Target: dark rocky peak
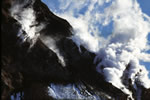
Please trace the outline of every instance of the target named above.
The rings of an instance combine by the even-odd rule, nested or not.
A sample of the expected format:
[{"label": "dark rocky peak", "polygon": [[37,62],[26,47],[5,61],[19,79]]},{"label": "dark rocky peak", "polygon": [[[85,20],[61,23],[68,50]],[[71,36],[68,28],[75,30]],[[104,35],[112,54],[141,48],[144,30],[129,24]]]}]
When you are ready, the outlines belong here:
[{"label": "dark rocky peak", "polygon": [[36,17],[36,21],[40,23],[44,23],[48,25],[42,30],[42,33],[46,35],[50,35],[55,36],[56,33],[56,36],[60,36],[67,37],[71,36],[72,27],[71,26],[66,20],[59,17],[53,14],[45,4],[39,0],[37,0],[34,4],[33,8],[35,12]]}]

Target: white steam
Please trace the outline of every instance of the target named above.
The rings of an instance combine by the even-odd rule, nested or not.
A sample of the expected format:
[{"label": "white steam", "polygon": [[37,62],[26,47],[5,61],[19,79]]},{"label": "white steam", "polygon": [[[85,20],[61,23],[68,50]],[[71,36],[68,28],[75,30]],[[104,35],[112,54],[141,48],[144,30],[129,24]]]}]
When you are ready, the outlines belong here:
[{"label": "white steam", "polygon": [[[148,34],[150,31],[150,19],[149,17],[145,18],[145,16],[146,15],[142,13],[136,0],[116,0],[112,2],[111,6],[105,8],[104,13],[98,17],[103,18],[106,25],[113,21],[113,31],[110,37],[108,37],[109,42],[106,44],[104,48],[100,49],[99,53],[97,56],[97,58],[101,59],[97,67],[98,70],[105,75],[107,81],[108,81],[115,85],[116,87],[121,88],[123,85],[121,81],[121,77],[123,76],[123,73],[129,63],[130,63],[130,67],[128,75],[128,79],[132,79],[132,83],[134,86],[136,82],[139,81],[141,85],[145,86],[146,88],[150,88],[150,80],[148,77],[148,73],[145,68],[144,66],[140,65],[140,60],[146,61],[150,61],[150,54],[147,54],[143,51],[147,49],[149,45],[147,43],[147,38]],[[101,65],[105,66],[105,68],[101,69]]]},{"label": "white steam", "polygon": [[40,39],[41,39],[43,43],[49,47],[49,49],[50,49],[54,52],[55,52],[62,66],[65,67],[66,65],[65,60],[64,62],[64,58],[61,54],[59,49],[56,44],[56,42],[60,39],[58,39],[54,37],[47,36],[43,36],[41,35]]},{"label": "white steam", "polygon": [[[88,50],[97,54],[95,59],[95,63],[98,63],[97,67],[97,71],[103,74],[108,82],[110,82],[115,86],[121,89],[126,93],[130,94],[128,87],[122,83],[122,77],[124,77],[124,72],[128,73],[127,74],[126,78],[131,80],[132,85],[136,88],[137,84],[144,86],[146,88],[150,88],[150,80],[148,77],[148,72],[144,66],[140,65],[140,61],[150,62],[150,55],[146,51],[150,49],[147,38],[150,31],[150,17],[142,12],[137,1],[135,0],[79,0],[57,0],[59,3],[59,9],[51,9],[58,15],[68,20],[71,25],[73,26],[74,30],[74,35],[72,38],[73,40],[78,46],[81,45],[85,46]],[[109,34],[106,31],[101,31],[107,27],[111,27]],[[129,69],[126,70],[128,65],[130,65]],[[106,37],[105,34],[108,34]]]},{"label": "white steam", "polygon": [[18,2],[13,2],[13,5],[10,10],[11,14],[11,16],[12,16],[20,23],[22,28],[21,30],[24,30],[27,34],[23,34],[23,32],[21,31],[18,33],[18,36],[24,41],[25,41],[29,38],[31,41],[33,45],[36,41],[36,40],[40,34],[40,32],[39,34],[40,30],[44,27],[44,24],[37,25],[40,24],[36,22],[36,18],[35,13],[32,6],[30,6],[26,8],[24,8],[25,4],[26,6],[29,1],[27,0],[23,2],[21,4]]}]

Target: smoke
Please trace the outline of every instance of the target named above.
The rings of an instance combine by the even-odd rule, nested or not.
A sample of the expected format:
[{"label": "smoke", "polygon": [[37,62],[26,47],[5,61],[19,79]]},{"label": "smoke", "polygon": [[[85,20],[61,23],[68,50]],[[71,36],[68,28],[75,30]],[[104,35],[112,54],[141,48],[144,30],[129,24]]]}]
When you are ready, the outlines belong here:
[{"label": "smoke", "polygon": [[75,0],[57,0],[58,4],[58,7],[54,9],[52,5],[48,7],[58,15],[68,20],[71,25],[73,26],[74,30],[74,36],[72,36],[72,40],[80,47],[81,44],[90,51],[98,55],[95,57],[94,64],[98,63],[97,67],[97,71],[105,76],[106,81],[110,82],[115,86],[121,89],[126,93],[130,94],[128,87],[123,82],[124,76],[127,80],[131,80],[131,83],[136,90],[137,88],[137,84],[145,87],[146,88],[150,88],[150,80],[148,77],[148,72],[144,66],[140,64],[141,61],[146,62],[150,62],[150,54],[147,53],[148,50],[150,50],[150,46],[148,43],[148,37],[150,30],[150,17],[141,11],[141,8],[136,0],[79,0],[81,1]]},{"label": "smoke", "polygon": [[[44,24],[45,23],[40,23],[40,25],[37,24],[39,24],[36,20],[35,12],[34,11],[32,7],[32,5],[34,2],[31,3],[29,0],[25,0],[20,2],[18,1],[14,1],[10,10],[11,16],[15,18],[21,25],[21,29],[19,31],[17,36],[21,38],[23,42],[27,40],[28,39],[30,39],[32,44],[31,45],[31,46],[35,44],[33,43],[35,43],[37,38],[39,37],[40,33],[39,33],[42,28],[43,30]],[[28,3],[30,3],[32,4],[27,7],[24,6],[28,5]],[[23,32],[24,30],[25,32],[25,33]]]},{"label": "smoke", "polygon": [[50,49],[54,52],[55,52],[62,66],[65,67],[66,65],[65,60],[64,62],[64,58],[61,54],[59,49],[56,44],[57,40],[58,41],[60,40],[55,37],[45,36],[41,35],[40,39],[41,39],[43,43],[49,47],[49,49]]},{"label": "smoke", "polygon": [[[100,61],[96,69],[101,73],[103,73],[106,78],[107,81],[112,83],[115,86],[119,88],[123,87],[125,88],[122,83],[121,77],[123,77],[124,72],[128,64],[130,64],[130,67],[128,71],[128,76],[127,78],[132,80],[132,85],[136,85],[137,83],[147,88],[150,88],[150,85],[147,83],[150,83],[150,79],[148,77],[148,71],[146,71],[145,67],[141,65],[140,64],[140,60],[146,61],[150,62],[150,54],[146,54],[146,50],[149,46],[147,42],[147,38],[148,34],[150,31],[150,17],[146,16],[148,17],[146,19],[145,14],[142,13],[140,8],[136,0],[122,0],[124,1],[118,0],[116,0],[112,2],[111,6],[107,7],[104,11],[104,14],[101,15],[102,18],[104,18],[104,23],[109,24],[112,20],[113,22],[113,31],[111,35],[108,38],[109,41],[104,48],[100,49],[99,54],[98,52],[97,58],[101,59],[101,63]],[[106,66],[102,69],[101,66]]]}]

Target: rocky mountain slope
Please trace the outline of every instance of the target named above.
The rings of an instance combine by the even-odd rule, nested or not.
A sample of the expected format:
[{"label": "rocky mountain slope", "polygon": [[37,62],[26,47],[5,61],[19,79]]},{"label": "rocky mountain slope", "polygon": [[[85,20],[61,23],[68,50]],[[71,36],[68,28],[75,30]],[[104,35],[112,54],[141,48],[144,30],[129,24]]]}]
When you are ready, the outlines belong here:
[{"label": "rocky mountain slope", "polygon": [[[81,48],[81,53],[75,43],[71,40],[72,32],[72,27],[66,20],[59,17],[55,15],[50,11],[46,5],[39,0],[2,0],[1,31],[1,40],[2,38],[1,47],[1,56],[2,60],[1,61],[2,65],[1,70],[1,100],[42,100],[65,99],[79,99],[118,100],[126,100],[131,99],[121,90],[117,88],[110,83],[106,82],[104,78],[101,74],[96,71],[96,65],[92,63],[96,55],[86,50],[82,45]],[[141,86],[141,95],[138,99],[137,93],[134,89],[129,83],[129,87],[133,94],[133,99],[138,100],[150,100],[150,89],[147,89]],[[60,91],[65,93],[61,95]],[[16,94],[20,92],[19,96]],[[65,87],[70,87],[69,89]],[[71,93],[74,92],[75,94]]]}]

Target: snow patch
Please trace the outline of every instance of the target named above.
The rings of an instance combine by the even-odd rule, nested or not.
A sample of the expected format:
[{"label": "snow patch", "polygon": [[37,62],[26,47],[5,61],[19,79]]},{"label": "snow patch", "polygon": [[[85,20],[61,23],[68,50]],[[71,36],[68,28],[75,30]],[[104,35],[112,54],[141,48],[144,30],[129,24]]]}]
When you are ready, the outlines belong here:
[{"label": "snow patch", "polygon": [[88,91],[84,91],[84,93],[81,93],[80,89],[79,91],[78,88],[73,84],[63,85],[53,84],[52,82],[48,88],[49,92],[48,90],[50,96],[51,96],[55,99],[85,99],[96,100],[100,100],[102,99],[94,95],[91,95]]}]

